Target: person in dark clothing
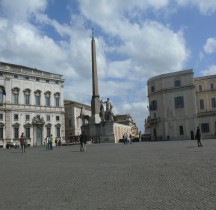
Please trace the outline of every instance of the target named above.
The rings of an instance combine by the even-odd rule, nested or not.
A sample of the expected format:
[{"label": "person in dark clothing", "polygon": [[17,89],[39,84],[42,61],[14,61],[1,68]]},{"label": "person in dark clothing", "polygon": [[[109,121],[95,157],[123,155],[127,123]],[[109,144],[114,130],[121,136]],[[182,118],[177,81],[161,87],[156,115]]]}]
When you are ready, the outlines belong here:
[{"label": "person in dark clothing", "polygon": [[26,140],[23,132],[20,137],[20,143],[22,151],[23,152],[25,152],[26,147],[26,143],[25,140]]},{"label": "person in dark clothing", "polygon": [[86,151],[86,146],[87,138],[84,132],[82,132],[82,134],[80,136],[80,149],[81,153],[82,151]]},{"label": "person in dark clothing", "polygon": [[202,146],[201,147],[203,146],[201,142],[201,135],[199,125],[197,128],[196,134],[196,138],[198,145],[198,147]]}]

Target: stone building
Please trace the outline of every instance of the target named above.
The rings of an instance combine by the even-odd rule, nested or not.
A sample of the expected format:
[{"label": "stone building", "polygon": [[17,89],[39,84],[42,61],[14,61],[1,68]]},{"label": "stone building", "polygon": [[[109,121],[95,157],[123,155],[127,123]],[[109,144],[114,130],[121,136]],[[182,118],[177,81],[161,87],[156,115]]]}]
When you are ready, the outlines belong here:
[{"label": "stone building", "polygon": [[136,137],[138,137],[139,136],[138,129],[135,122],[133,120],[130,114],[126,114],[118,115],[119,114],[115,115],[115,122],[118,123],[128,125],[132,128],[131,129],[130,133],[133,138]]},{"label": "stone building", "polygon": [[78,138],[81,133],[81,126],[85,124],[90,116],[91,116],[91,107],[87,105],[73,101],[67,100],[66,99],[64,103],[65,109],[65,136],[66,142],[74,142],[78,141]]},{"label": "stone building", "polygon": [[151,139],[154,140],[161,140],[170,139],[174,140],[181,139],[190,139],[194,136],[194,132],[196,129],[196,124],[197,112],[196,107],[195,88],[193,74],[193,70],[188,70],[164,74],[149,79],[147,83],[148,87],[149,107],[150,116],[147,123],[150,125]]},{"label": "stone building", "polygon": [[215,138],[216,130],[216,75],[194,78],[194,74],[192,69],[188,70],[182,71],[159,75],[148,80],[149,113],[149,117],[145,121],[145,127],[150,128],[151,138],[153,140],[170,140],[194,139],[197,126],[200,127],[203,138]]},{"label": "stone building", "polygon": [[[64,105],[63,90],[64,84],[64,80],[62,75],[47,72],[23,66],[0,62],[0,136],[0,146],[4,148],[7,142],[14,142],[19,143],[19,137],[23,131],[25,135],[29,146],[39,146],[43,144],[47,135],[53,135],[54,139],[58,139],[64,142],[65,138],[65,128]],[[6,96],[4,93],[5,90]]]},{"label": "stone building", "polygon": [[197,108],[197,125],[199,125],[202,133],[203,138],[216,138],[216,75],[208,75],[210,76],[199,77],[194,79],[195,88],[195,92],[197,105],[196,110]]}]

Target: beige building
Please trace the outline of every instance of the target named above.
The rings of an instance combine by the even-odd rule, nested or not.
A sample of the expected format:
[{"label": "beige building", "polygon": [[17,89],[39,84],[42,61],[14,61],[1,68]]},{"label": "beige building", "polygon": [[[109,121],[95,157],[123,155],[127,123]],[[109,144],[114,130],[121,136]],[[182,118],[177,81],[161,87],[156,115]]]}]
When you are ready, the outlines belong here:
[{"label": "beige building", "polygon": [[81,133],[81,126],[86,123],[87,123],[88,118],[91,116],[91,107],[87,105],[73,101],[65,100],[64,104],[65,108],[65,137],[67,142],[72,142],[77,141],[79,136]]},{"label": "beige building", "polygon": [[[19,138],[22,132],[26,135],[27,143],[31,146],[39,146],[43,144],[47,135],[53,135],[54,139],[60,139],[63,143],[65,139],[65,123],[63,90],[64,84],[64,80],[62,75],[47,72],[23,66],[5,63],[1,62],[0,65],[0,135],[0,147],[5,147],[6,143],[9,142],[19,143]],[[4,96],[4,89],[6,93]]]},{"label": "beige building", "polygon": [[125,114],[123,115],[115,115],[115,122],[118,123],[122,124],[129,125],[131,128],[130,132],[129,132],[133,138],[136,137],[138,137],[139,136],[138,129],[135,122],[133,120],[130,114]]},{"label": "beige building", "polygon": [[177,72],[159,75],[148,80],[148,87],[149,109],[150,115],[147,123],[149,124],[150,130],[151,140],[158,140],[173,139],[171,140],[189,139],[194,138],[194,133],[196,129],[197,123],[196,124],[197,116],[196,103],[195,88],[193,74],[193,70],[186,70]]},{"label": "beige building", "polygon": [[[71,142],[77,142],[80,134],[81,134],[81,129],[82,125],[90,123],[87,121],[90,119],[91,115],[91,107],[87,105],[78,102],[67,100],[66,99],[64,103],[65,105],[65,138],[68,143]],[[130,114],[125,114],[127,115],[115,115],[115,125],[113,129],[114,129],[116,135],[115,136],[115,141],[117,144],[122,137],[124,133],[131,133],[133,137],[137,137],[138,135],[138,130],[136,125],[133,121],[132,116],[131,118]],[[99,138],[96,136],[91,136],[91,138],[95,139]],[[101,127],[105,129],[103,126]]]},{"label": "beige building", "polygon": [[209,75],[211,76],[199,77],[194,79],[197,108],[197,125],[199,125],[202,133],[203,138],[216,138],[216,75]]}]

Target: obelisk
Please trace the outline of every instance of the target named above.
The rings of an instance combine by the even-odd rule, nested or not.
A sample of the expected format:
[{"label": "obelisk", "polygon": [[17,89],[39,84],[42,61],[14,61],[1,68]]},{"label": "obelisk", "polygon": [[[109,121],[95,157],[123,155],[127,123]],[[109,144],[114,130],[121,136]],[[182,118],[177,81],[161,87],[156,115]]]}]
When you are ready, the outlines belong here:
[{"label": "obelisk", "polygon": [[96,54],[96,48],[93,31],[92,32],[91,50],[92,56],[92,93],[91,108],[92,116],[90,122],[92,124],[97,124],[101,122],[100,115],[99,117],[100,109],[100,100],[98,90],[98,82],[97,71]]}]

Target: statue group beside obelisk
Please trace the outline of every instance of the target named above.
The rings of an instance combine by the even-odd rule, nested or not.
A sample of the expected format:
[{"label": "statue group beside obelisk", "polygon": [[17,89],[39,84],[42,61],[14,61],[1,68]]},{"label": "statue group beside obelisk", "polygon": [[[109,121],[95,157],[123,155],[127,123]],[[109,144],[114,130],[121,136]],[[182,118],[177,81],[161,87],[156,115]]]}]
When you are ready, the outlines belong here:
[{"label": "statue group beside obelisk", "polygon": [[101,143],[104,142],[117,142],[119,138],[121,138],[122,133],[126,130],[128,130],[131,128],[127,125],[120,124],[114,122],[113,106],[109,98],[108,97],[106,101],[101,100],[99,95],[98,86],[97,66],[96,57],[96,46],[94,37],[92,32],[91,48],[92,62],[92,89],[91,110],[91,116],[88,117],[84,115],[80,116],[85,120],[83,121],[87,120],[87,123],[83,123],[85,124],[82,127],[82,131],[84,131],[87,136],[90,137],[99,138]]}]

